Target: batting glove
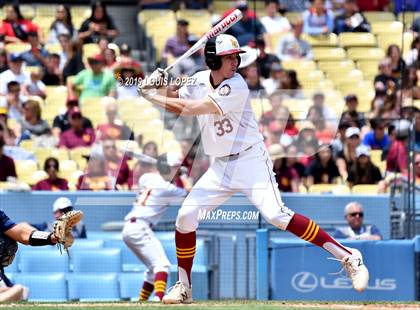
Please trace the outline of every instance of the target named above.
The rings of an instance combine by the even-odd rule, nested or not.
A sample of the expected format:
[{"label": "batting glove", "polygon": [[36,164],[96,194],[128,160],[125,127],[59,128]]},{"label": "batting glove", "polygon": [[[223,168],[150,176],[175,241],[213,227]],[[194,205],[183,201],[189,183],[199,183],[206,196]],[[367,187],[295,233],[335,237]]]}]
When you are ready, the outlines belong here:
[{"label": "batting glove", "polygon": [[140,85],[140,88],[144,89],[157,88],[168,85],[168,77],[169,79],[168,73],[164,70],[160,68],[158,68],[149,76],[144,79]]}]

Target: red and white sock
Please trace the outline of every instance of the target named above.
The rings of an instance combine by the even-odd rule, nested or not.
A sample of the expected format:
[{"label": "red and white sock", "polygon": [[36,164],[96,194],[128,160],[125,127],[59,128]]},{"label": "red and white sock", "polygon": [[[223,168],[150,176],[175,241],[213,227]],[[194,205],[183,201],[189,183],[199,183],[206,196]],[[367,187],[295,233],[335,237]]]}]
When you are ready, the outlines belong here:
[{"label": "red and white sock", "polygon": [[181,282],[189,287],[191,286],[191,271],[196,250],[196,232],[184,233],[179,232],[177,229],[175,235],[176,250],[178,265],[178,275]]},{"label": "red and white sock", "polygon": [[161,301],[163,297],[166,290],[167,281],[168,275],[166,272],[157,272],[155,276],[154,286],[155,294],[155,295],[159,297],[159,298]]},{"label": "red and white sock", "polygon": [[143,286],[140,292],[139,297],[139,301],[147,301],[153,291],[154,287],[155,286],[151,283],[146,281],[144,281]]},{"label": "red and white sock", "polygon": [[286,230],[294,234],[299,238],[314,244],[325,249],[325,250],[329,252],[336,258],[340,260],[347,256],[352,254],[349,250],[332,238],[328,233],[318,226],[315,222],[308,218],[302,215],[298,214],[294,214]]}]

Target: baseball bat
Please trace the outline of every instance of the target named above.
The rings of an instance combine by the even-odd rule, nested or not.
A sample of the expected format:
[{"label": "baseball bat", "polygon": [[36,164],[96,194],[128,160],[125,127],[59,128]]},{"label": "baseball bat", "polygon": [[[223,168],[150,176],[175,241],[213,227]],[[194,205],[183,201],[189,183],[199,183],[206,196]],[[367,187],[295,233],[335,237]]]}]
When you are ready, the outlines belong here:
[{"label": "baseball bat", "polygon": [[190,56],[205,46],[206,42],[210,39],[226,31],[235,24],[242,18],[242,13],[240,10],[236,9],[216,25],[199,39],[193,46],[166,68],[165,67],[164,71],[168,72],[175,66],[184,59]]}]

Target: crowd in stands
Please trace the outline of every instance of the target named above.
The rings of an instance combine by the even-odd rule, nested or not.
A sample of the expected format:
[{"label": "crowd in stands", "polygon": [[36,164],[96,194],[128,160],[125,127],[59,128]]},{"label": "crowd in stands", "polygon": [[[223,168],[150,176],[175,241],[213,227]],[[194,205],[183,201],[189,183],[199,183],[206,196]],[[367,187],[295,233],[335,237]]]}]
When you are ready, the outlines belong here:
[{"label": "crowd in stands", "polygon": [[[416,151],[420,151],[420,105],[413,105],[414,100],[420,100],[420,18],[414,19],[408,31],[413,38],[410,50],[401,50],[398,44],[389,45],[375,75],[369,80],[374,93],[369,111],[360,110],[360,98],[356,95],[357,91],[341,93],[345,105],[343,109],[335,107],[322,87],[314,87],[310,93],[299,69],[285,65],[293,61],[317,61],[314,49],[309,38],[347,33],[372,32],[371,25],[364,13],[371,11],[390,11],[395,3],[387,0],[375,1],[357,0],[327,1],[323,0],[299,1],[266,0],[264,13],[254,11],[251,1],[233,1],[234,6],[217,15],[213,10],[213,1],[160,1],[140,0],[140,9],[197,9],[211,11],[215,23],[236,8],[242,11],[244,17],[226,32],[235,36],[242,47],[248,51],[247,59],[243,58],[238,71],[246,80],[254,103],[263,97],[268,104],[257,117],[272,159],[279,187],[282,191],[300,192],[316,184],[346,184],[350,187],[363,184],[377,184],[379,192],[385,192],[389,183],[388,173],[397,172],[404,176],[408,172],[407,149],[409,124],[398,120],[415,121]],[[120,115],[121,102],[137,97],[135,82],[124,86],[121,81],[144,77],[146,73],[138,60],[131,56],[131,47],[126,44],[115,44],[120,33],[112,16],[101,1],[93,1],[89,16],[76,27],[70,6],[58,5],[47,35],[35,21],[22,15],[19,5],[5,4],[0,31],[0,182],[16,180],[23,169],[16,164],[23,160],[37,160],[39,177],[31,183],[33,190],[65,190],[70,189],[91,190],[134,189],[142,172],[142,160],[135,156],[124,154],[119,141],[132,141],[144,155],[156,158],[161,152],[156,141],[145,141],[141,133],[122,120],[128,115]],[[196,123],[181,118],[183,135],[176,135],[185,167],[195,182],[206,169],[210,161],[201,154],[196,138]],[[190,32],[190,21],[178,18],[174,37],[168,37],[158,60],[163,65],[169,63],[189,49],[199,38]],[[172,72],[174,77],[191,75],[206,68],[202,50],[176,66]],[[53,89],[60,89],[60,101],[66,104],[51,118],[48,111]],[[59,150],[63,156],[36,156],[24,146],[29,142],[38,148]],[[289,104],[290,100],[311,102],[301,112],[293,113]],[[92,119],[89,104],[95,100],[98,113],[105,116],[102,120]],[[288,20],[286,12],[300,12],[296,18]],[[12,47],[26,45],[26,49],[18,51]],[[160,118],[171,121],[171,115],[165,114]],[[73,161],[75,169],[68,170],[69,161]],[[59,170],[79,173],[71,176]]]}]

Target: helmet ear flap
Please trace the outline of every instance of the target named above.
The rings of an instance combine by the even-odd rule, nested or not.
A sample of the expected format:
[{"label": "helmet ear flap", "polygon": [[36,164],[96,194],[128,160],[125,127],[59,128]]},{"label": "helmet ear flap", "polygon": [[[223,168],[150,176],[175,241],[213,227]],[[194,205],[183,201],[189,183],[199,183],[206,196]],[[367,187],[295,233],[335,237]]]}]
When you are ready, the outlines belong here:
[{"label": "helmet ear flap", "polygon": [[241,63],[241,58],[239,54],[238,53],[237,58],[238,62],[237,67],[238,69]]},{"label": "helmet ear flap", "polygon": [[216,70],[220,69],[221,65],[222,65],[220,57],[216,55],[216,38],[211,38],[213,39],[208,40],[205,46],[205,61],[207,66],[212,70]]}]

